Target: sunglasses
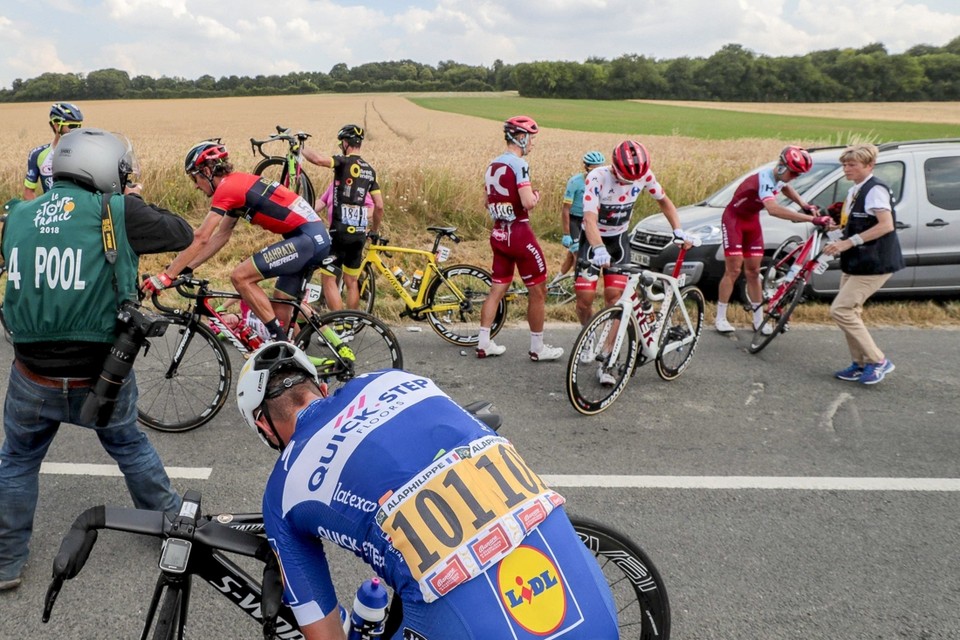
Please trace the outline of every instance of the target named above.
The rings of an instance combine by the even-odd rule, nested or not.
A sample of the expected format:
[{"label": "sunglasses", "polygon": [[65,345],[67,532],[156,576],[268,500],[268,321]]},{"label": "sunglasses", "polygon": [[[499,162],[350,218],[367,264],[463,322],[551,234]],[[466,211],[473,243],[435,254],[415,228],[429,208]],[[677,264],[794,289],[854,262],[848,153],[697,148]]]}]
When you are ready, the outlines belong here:
[{"label": "sunglasses", "polygon": [[58,127],[66,127],[71,130],[81,128],[83,123],[76,122],[56,121],[52,121],[53,124]]}]

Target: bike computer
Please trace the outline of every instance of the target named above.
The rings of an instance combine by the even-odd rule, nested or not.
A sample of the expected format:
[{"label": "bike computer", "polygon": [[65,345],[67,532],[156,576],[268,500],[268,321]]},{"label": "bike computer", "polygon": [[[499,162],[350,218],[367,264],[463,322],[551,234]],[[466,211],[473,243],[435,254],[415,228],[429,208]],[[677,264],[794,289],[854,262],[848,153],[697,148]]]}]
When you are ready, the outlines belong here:
[{"label": "bike computer", "polygon": [[178,573],[182,573],[186,570],[192,545],[191,541],[175,538],[168,538],[164,542],[159,563],[160,569],[167,572]]}]

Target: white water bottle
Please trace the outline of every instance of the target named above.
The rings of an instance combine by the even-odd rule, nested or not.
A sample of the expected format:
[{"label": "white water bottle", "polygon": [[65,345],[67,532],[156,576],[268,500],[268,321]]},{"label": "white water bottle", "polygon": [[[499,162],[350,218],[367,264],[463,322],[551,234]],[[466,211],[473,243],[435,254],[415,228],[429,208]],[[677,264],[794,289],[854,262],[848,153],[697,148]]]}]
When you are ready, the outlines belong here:
[{"label": "white water bottle", "polygon": [[802,267],[801,263],[798,259],[791,267],[787,273],[785,277],[785,281],[788,282],[794,278],[798,274]]},{"label": "white water bottle", "polygon": [[354,601],[351,615],[344,629],[348,640],[374,640],[381,637],[384,631],[384,626],[388,601],[388,592],[377,577],[364,582],[357,591]]},{"label": "white water bottle", "polygon": [[406,286],[408,282],[408,279],[403,270],[400,266],[396,266],[393,270],[393,274],[398,280],[402,286]]}]

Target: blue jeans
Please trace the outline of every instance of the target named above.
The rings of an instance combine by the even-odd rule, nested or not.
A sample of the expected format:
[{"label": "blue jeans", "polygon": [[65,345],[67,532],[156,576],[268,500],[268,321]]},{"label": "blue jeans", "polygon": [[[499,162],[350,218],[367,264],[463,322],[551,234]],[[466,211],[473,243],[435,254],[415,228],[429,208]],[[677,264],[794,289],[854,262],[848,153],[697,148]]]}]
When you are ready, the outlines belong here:
[{"label": "blue jeans", "polygon": [[27,560],[38,494],[38,476],[41,464],[62,422],[69,422],[95,431],[104,449],[117,463],[125,478],[128,490],[137,508],[166,511],[177,510],[180,503],[156,451],[145,435],[136,425],[137,390],[135,377],[132,371],[121,387],[110,423],[101,428],[79,422],[81,407],[89,392],[88,386],[64,390],[39,385],[25,378],[15,367],[11,367],[3,417],[5,439],[0,450],[0,580],[11,579],[19,575]]}]

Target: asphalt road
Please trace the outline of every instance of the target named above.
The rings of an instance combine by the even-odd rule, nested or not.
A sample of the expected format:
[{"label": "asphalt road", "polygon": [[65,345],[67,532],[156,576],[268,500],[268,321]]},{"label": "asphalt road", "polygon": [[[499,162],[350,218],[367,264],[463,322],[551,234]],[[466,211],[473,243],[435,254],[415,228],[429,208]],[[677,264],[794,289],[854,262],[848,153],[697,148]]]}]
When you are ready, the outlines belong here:
[{"label": "asphalt road", "polygon": [[[797,329],[778,339],[760,355],[749,356],[740,340],[706,332],[689,371],[671,384],[660,380],[651,366],[640,369],[621,398],[603,415],[587,418],[572,411],[564,392],[565,362],[531,363],[526,357],[527,331],[511,327],[497,340],[509,346],[504,357],[480,361],[441,341],[424,325],[420,334],[397,328],[407,368],[431,376],[459,402],[492,398],[506,419],[502,431],[540,474],[554,479],[572,512],[599,519],[629,533],[651,556],[665,578],[672,606],[675,639],[960,639],[960,381],[960,331],[885,329],[874,334],[898,368],[874,388],[833,380],[829,373],[848,364],[845,344],[835,328]],[[136,637],[156,575],[157,545],[152,539],[104,532],[81,576],[65,585],[50,624],[40,624],[43,594],[60,539],[78,513],[92,504],[130,504],[121,477],[43,474],[31,559],[21,589],[0,595],[0,638],[77,638]],[[167,466],[211,469],[206,480],[175,479],[177,489],[197,488],[204,494],[204,512],[259,510],[260,489],[275,458],[244,425],[230,403],[213,422],[192,433],[149,433]],[[259,638],[259,629],[208,586],[197,585],[192,599],[190,637]],[[110,463],[91,432],[64,426],[46,459],[52,463]],[[332,552],[345,601],[368,572],[349,553]],[[547,341],[566,346],[574,341],[575,327],[548,327]],[[9,362],[11,349],[1,344],[0,358]],[[626,486],[585,486],[615,481]]]}]

